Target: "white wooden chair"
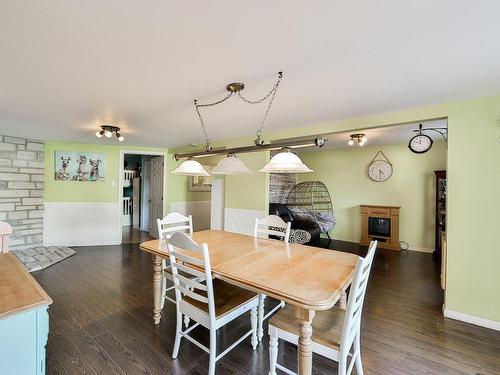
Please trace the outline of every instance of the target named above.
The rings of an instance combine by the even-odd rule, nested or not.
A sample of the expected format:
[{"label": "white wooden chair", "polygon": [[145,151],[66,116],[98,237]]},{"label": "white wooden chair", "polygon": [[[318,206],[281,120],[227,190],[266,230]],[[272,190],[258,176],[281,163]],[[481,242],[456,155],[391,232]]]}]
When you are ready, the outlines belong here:
[{"label": "white wooden chair", "polygon": [[[350,292],[346,310],[336,307],[326,311],[317,311],[312,324],[313,331],[312,336],[312,352],[339,362],[338,375],[350,375],[355,366],[357,375],[363,375],[360,347],[360,329],[363,304],[369,276],[377,244],[377,241],[371,241],[367,256],[358,260]],[[277,363],[278,351],[278,338],[297,345],[299,334],[299,329],[296,323],[294,309],[287,306],[270,319],[269,324],[270,346],[270,368],[269,375],[275,375],[278,368],[288,374],[294,374],[292,371]]]},{"label": "white wooden chair", "polygon": [[[171,212],[162,219],[157,219],[158,234],[159,238],[168,241],[172,234],[176,232],[184,232],[192,235],[193,231],[192,216],[185,216],[176,212]],[[163,274],[161,306],[162,310],[166,299],[174,304],[176,300],[167,296],[167,291],[174,289],[174,286],[167,288],[167,280],[173,281],[171,267],[166,264],[165,258],[162,263]],[[187,320],[186,325],[189,324]]]},{"label": "white wooden chair", "polygon": [[[291,222],[286,222],[277,215],[269,215],[261,219],[255,218],[254,237],[259,237],[259,235],[271,235],[279,237],[283,239],[285,243],[289,243],[291,228]],[[265,315],[264,314],[264,302],[267,296],[264,294],[260,294],[259,297],[258,320],[258,337],[259,343],[262,339],[264,334],[263,327],[263,322],[277,310],[285,306],[283,301]]]},{"label": "white wooden chair", "polygon": [[266,235],[271,235],[276,236],[282,238],[288,244],[291,230],[291,222],[286,222],[282,220],[280,216],[274,215],[269,215],[263,218],[255,220],[254,237],[258,237],[262,234]]},{"label": "white wooden chair", "polygon": [[[258,296],[254,293],[217,279],[212,279],[209,251],[206,243],[199,245],[184,233],[174,233],[168,243],[168,249],[174,282],[176,298],[177,318],[176,335],[172,357],[176,358],[179,352],[180,342],[183,336],[209,354],[209,375],[214,375],[216,362],[251,334],[251,343],[255,351],[258,342],[257,337],[257,316]],[[216,330],[249,311],[251,312],[251,329],[221,353],[217,355],[216,350]],[[210,330],[210,347],[208,348],[191,337],[188,333],[200,325]],[[197,323],[182,331],[182,315],[188,317]],[[192,278],[184,277],[189,274]]]}]

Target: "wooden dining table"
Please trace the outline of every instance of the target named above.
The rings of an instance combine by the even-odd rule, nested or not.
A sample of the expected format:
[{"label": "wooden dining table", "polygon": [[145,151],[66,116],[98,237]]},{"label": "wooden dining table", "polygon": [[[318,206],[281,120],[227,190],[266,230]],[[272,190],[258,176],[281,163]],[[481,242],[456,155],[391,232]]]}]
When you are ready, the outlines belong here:
[{"label": "wooden dining table", "polygon": [[[303,245],[285,243],[281,241],[216,230],[207,230],[193,233],[192,237],[198,244],[207,243],[210,255],[213,277],[255,292],[264,294],[287,303],[296,307],[296,316],[300,334],[298,345],[298,374],[303,375],[310,375],[312,371],[312,322],[316,311],[331,309],[343,295],[345,303],[345,291],[352,281],[358,257],[353,254]],[[166,240],[151,240],[140,244],[140,249],[152,254],[153,266],[154,307],[153,312],[154,323],[159,324],[161,315],[162,271],[162,260],[169,257]]]}]

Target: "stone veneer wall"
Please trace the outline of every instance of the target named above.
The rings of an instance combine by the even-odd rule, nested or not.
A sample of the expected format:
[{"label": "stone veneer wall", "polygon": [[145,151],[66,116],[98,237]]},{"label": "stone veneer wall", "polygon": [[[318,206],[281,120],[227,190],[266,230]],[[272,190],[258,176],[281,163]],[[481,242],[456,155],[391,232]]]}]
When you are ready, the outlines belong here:
[{"label": "stone veneer wall", "polygon": [[40,141],[0,135],[0,221],[5,221],[13,227],[13,234],[9,242],[11,250],[24,249],[43,245],[43,205],[44,183],[44,144]]}]

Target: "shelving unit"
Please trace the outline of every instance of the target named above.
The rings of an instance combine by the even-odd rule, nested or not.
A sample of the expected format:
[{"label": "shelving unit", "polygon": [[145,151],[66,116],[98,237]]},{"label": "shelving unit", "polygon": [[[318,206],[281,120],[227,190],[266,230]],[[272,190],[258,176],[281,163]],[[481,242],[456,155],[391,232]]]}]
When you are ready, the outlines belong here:
[{"label": "shelving unit", "polygon": [[435,171],[435,197],[436,201],[435,216],[435,248],[434,255],[435,259],[440,259],[442,252],[442,245],[441,243],[442,233],[446,231],[446,203],[447,187],[446,170]]}]

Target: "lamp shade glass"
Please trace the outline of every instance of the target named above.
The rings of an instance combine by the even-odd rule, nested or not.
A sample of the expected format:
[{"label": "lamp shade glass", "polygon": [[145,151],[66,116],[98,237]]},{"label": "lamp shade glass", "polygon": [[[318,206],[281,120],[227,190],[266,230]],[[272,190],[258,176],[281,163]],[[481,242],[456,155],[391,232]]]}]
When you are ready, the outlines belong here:
[{"label": "lamp shade glass", "polygon": [[222,175],[245,174],[249,174],[253,173],[241,160],[234,155],[230,154],[219,162],[216,167],[212,169],[211,173],[214,174]]},{"label": "lamp shade glass", "polygon": [[279,173],[303,173],[312,172],[314,171],[307,167],[297,155],[293,153],[288,150],[283,150],[273,156],[263,169],[259,170],[262,172]]},{"label": "lamp shade glass", "polygon": [[183,162],[173,171],[172,170],[172,174],[190,176],[210,176],[210,175],[203,167],[200,163],[194,160],[192,160],[188,159]]}]

